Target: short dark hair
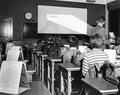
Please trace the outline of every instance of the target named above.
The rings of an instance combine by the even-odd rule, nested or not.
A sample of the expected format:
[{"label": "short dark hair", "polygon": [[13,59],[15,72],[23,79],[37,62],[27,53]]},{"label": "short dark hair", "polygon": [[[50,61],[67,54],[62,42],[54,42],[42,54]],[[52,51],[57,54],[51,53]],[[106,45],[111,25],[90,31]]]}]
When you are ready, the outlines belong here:
[{"label": "short dark hair", "polygon": [[105,17],[103,16],[99,17],[97,19],[98,22],[104,22],[105,21]]}]

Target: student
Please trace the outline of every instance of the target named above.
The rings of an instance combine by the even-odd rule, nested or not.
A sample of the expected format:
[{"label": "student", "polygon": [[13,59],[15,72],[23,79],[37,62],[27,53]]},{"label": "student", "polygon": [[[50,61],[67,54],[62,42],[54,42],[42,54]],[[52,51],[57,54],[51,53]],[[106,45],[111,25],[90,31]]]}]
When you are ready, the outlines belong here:
[{"label": "student", "polygon": [[38,51],[42,51],[42,47],[45,45],[44,41],[38,40],[37,45],[37,47],[36,47]]},{"label": "student", "polygon": [[91,76],[89,72],[90,68],[91,68],[95,66],[95,64],[98,64],[99,66],[103,65],[104,62],[109,60],[108,56],[103,50],[103,44],[102,37],[100,35],[96,34],[90,38],[90,48],[92,49],[91,52],[87,53],[83,59],[82,69],[82,73],[84,77],[94,77],[96,76],[91,74]]}]

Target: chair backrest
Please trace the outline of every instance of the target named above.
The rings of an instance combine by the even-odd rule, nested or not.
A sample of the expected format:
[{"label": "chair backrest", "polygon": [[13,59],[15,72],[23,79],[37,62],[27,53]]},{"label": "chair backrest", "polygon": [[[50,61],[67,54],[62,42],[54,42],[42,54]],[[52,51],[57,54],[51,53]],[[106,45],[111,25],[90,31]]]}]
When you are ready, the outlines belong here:
[{"label": "chair backrest", "polygon": [[101,68],[103,66],[104,62],[100,62],[102,63],[95,63],[93,67],[91,67],[88,71],[88,73],[87,77],[95,78],[96,77],[102,77],[102,73]]},{"label": "chair backrest", "polygon": [[91,78],[95,78],[96,76],[96,69],[94,65],[93,67],[88,70],[88,75],[87,73],[86,77]]},{"label": "chair backrest", "polygon": [[6,56],[8,52],[14,45],[14,44],[10,42],[9,41],[6,45],[5,55],[6,53]]}]

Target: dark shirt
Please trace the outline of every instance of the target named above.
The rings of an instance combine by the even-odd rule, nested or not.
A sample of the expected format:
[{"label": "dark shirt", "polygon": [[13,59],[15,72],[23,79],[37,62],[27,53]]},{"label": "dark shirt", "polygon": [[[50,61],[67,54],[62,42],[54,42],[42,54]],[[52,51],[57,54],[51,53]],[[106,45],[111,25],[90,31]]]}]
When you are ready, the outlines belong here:
[{"label": "dark shirt", "polygon": [[87,35],[92,36],[96,34],[99,34],[101,36],[104,43],[107,43],[107,38],[108,38],[105,28],[100,26],[101,25],[98,25],[92,29],[91,28],[91,32]]}]

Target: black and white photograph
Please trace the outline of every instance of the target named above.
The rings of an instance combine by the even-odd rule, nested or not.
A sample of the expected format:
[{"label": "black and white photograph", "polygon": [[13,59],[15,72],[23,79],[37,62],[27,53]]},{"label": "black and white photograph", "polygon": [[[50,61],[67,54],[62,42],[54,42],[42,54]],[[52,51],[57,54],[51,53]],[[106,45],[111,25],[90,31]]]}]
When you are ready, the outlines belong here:
[{"label": "black and white photograph", "polygon": [[0,0],[0,95],[120,95],[120,28],[120,0]]}]

